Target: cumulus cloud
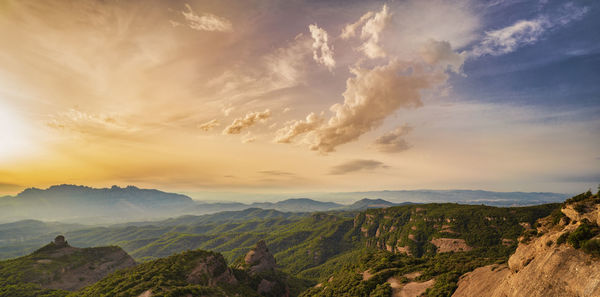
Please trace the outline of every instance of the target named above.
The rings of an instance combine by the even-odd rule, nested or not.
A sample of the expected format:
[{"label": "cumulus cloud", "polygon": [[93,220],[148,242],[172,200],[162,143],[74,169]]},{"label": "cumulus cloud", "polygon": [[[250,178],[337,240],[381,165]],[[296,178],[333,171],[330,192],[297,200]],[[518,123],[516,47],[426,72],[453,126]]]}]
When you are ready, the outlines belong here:
[{"label": "cumulus cloud", "polygon": [[375,149],[381,152],[392,153],[404,151],[410,148],[412,146],[405,140],[405,136],[409,134],[413,129],[413,128],[407,125],[403,125],[379,137],[375,140],[374,145]]},{"label": "cumulus cloud", "polygon": [[374,160],[354,160],[336,166],[331,169],[330,174],[336,175],[340,175],[358,171],[369,170],[373,170],[381,168],[389,168],[388,166],[381,162]]},{"label": "cumulus cloud", "polygon": [[456,73],[460,73],[463,64],[465,60],[465,54],[459,54],[453,51],[451,45],[448,41],[439,41],[430,39],[422,46],[419,52],[424,61],[430,64],[434,64],[441,65],[444,69],[448,68]]},{"label": "cumulus cloud", "polygon": [[233,121],[231,125],[227,126],[223,131],[223,134],[240,134],[242,130],[250,127],[257,123],[258,121],[262,121],[268,119],[271,115],[271,110],[267,109],[262,112],[251,112],[247,114],[242,118],[238,118]]},{"label": "cumulus cloud", "polygon": [[447,75],[442,71],[427,71],[421,66],[392,59],[388,64],[370,69],[358,67],[351,68],[351,73],[355,76],[348,79],[346,83],[346,89],[343,94],[344,102],[332,105],[330,109],[334,114],[327,123],[320,125],[315,124],[317,117],[310,114],[306,121],[294,122],[279,131],[286,137],[281,137],[279,142],[289,142],[299,134],[309,132],[306,137],[311,149],[322,153],[333,152],[337,146],[356,140],[362,135],[381,125],[384,119],[400,108],[414,108],[422,106],[420,90],[431,88],[445,82]]},{"label": "cumulus cloud", "polygon": [[589,8],[576,6],[571,1],[561,6],[556,15],[549,16],[543,15],[533,19],[527,20],[520,20],[509,26],[499,29],[486,32],[481,42],[472,49],[469,53],[470,56],[477,57],[485,55],[490,55],[495,56],[509,53],[514,51],[521,47],[535,43],[542,37],[545,32],[559,26],[563,26],[571,22],[582,18],[588,12]]},{"label": "cumulus cloud", "polygon": [[207,132],[220,125],[219,121],[215,119],[212,120],[199,125],[198,128],[203,131]]},{"label": "cumulus cloud", "polygon": [[288,122],[285,127],[279,129],[276,133],[275,142],[282,143],[291,143],[294,138],[302,134],[316,129],[321,126],[324,122],[323,118],[314,113],[310,113],[305,120],[296,120]]},{"label": "cumulus cloud", "polygon": [[368,58],[379,58],[387,56],[385,52],[379,44],[381,34],[391,19],[392,14],[389,11],[387,5],[383,5],[382,10],[378,12],[368,12],[364,15],[356,22],[345,26],[341,35],[342,39],[346,39],[355,36],[355,31],[362,26],[360,37],[360,39],[364,41],[362,45],[359,46],[358,50],[362,51]]},{"label": "cumulus cloud", "polygon": [[189,4],[185,4],[186,11],[181,12],[187,22],[188,26],[194,30],[205,31],[210,31],[229,32],[233,30],[232,22],[223,17],[221,17],[208,13],[198,14],[194,12]]},{"label": "cumulus cloud", "polygon": [[313,58],[316,62],[321,64],[327,67],[331,71],[335,66],[335,61],[333,57],[333,48],[328,45],[328,34],[323,28],[318,27],[315,23],[308,26],[313,40],[312,49],[313,47]]}]

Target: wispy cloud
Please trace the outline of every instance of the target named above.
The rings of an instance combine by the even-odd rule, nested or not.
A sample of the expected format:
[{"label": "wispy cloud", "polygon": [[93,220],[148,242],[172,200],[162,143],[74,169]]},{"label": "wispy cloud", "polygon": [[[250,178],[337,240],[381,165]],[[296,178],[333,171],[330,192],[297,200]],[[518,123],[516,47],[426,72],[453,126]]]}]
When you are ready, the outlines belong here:
[{"label": "wispy cloud", "polygon": [[[181,12],[187,22],[187,25],[191,28],[195,30],[204,31],[210,31],[229,32],[233,30],[233,25],[228,19],[208,13],[203,13],[199,14],[195,13],[189,4],[185,4],[186,10]],[[176,26],[177,22],[171,22],[172,25]]]},{"label": "wispy cloud", "polygon": [[290,172],[278,170],[266,170],[262,171],[259,171],[258,173],[271,176],[295,176],[295,174]]},{"label": "wispy cloud", "polygon": [[220,125],[219,121],[216,119],[214,119],[212,120],[199,125],[198,128],[203,131],[207,132]]},{"label": "wispy cloud", "polygon": [[313,53],[313,58],[316,62],[325,66],[331,71],[335,66],[335,61],[333,55],[333,48],[329,46],[328,41],[328,33],[323,29],[314,24],[309,25],[309,30],[313,39],[313,45],[312,43]]},{"label": "wispy cloud", "polygon": [[331,169],[330,174],[335,175],[341,175],[353,172],[360,171],[369,170],[373,170],[381,168],[389,168],[384,163],[374,160],[354,160],[336,166]]},{"label": "wispy cloud", "polygon": [[46,124],[53,129],[66,130],[92,136],[115,137],[123,137],[130,136],[139,129],[128,124],[117,116],[113,115],[88,113],[77,109],[69,109],[68,111],[52,115],[50,120]]},{"label": "wispy cloud", "polygon": [[484,36],[480,43],[475,46],[468,54],[473,57],[477,57],[485,55],[491,55],[495,56],[510,53],[521,47],[533,44],[540,40],[546,32],[560,26],[566,25],[573,21],[580,19],[589,11],[589,7],[584,7],[577,6],[570,1],[562,6],[555,14],[549,15],[541,15],[535,18],[526,20],[520,20],[509,26],[502,28],[485,32]]}]

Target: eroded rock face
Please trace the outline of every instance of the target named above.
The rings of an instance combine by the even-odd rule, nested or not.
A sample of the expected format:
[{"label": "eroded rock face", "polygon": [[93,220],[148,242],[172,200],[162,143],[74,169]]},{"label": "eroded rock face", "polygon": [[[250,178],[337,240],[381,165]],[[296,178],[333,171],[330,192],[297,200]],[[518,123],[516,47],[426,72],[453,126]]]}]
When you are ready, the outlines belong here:
[{"label": "eroded rock face", "polygon": [[431,243],[435,245],[438,253],[453,252],[457,252],[468,251],[472,250],[472,247],[468,246],[464,239],[446,238],[437,238],[432,240],[431,239]]},{"label": "eroded rock face", "polygon": [[237,280],[233,274],[232,270],[227,265],[224,259],[221,257],[213,255],[202,259],[196,264],[195,268],[191,271],[187,277],[187,281],[192,284],[197,284],[215,286],[219,283],[237,284]]},{"label": "eroded rock face", "polygon": [[458,284],[458,288],[452,296],[457,297],[478,296],[485,297],[509,297],[528,296],[535,297],[558,296],[568,297],[582,296],[587,297],[600,296],[600,261],[585,253],[567,244],[556,245],[556,241],[564,232],[572,232],[581,224],[580,220],[586,218],[592,222],[600,220],[597,206],[585,213],[580,213],[568,206],[561,211],[573,221],[578,221],[567,225],[563,220],[559,226],[550,226],[542,224],[537,231],[545,234],[532,240],[528,243],[520,243],[514,254],[509,258],[508,265],[497,266],[493,265],[479,268],[462,276]]},{"label": "eroded rock face", "polygon": [[276,261],[272,254],[269,251],[264,241],[260,240],[253,249],[249,251],[246,255],[244,259],[245,264],[249,267],[249,272],[252,274],[258,274],[267,271],[273,271],[276,267]]}]

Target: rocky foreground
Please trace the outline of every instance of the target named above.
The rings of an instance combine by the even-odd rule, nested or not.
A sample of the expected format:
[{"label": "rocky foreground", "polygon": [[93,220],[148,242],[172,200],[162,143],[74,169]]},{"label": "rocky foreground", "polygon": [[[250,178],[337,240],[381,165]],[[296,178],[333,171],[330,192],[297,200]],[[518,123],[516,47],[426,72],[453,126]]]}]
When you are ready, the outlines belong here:
[{"label": "rocky foreground", "polygon": [[587,197],[582,196],[578,199],[569,199],[561,209],[561,213],[540,220],[537,228],[531,230],[523,236],[515,253],[509,258],[508,265],[491,265],[479,268],[463,276],[459,282],[453,297],[474,296],[488,297],[530,296],[534,297],[559,296],[565,297],[576,296],[600,296],[600,260],[598,256],[598,246],[600,239],[598,226],[600,222],[600,198],[588,192]]}]

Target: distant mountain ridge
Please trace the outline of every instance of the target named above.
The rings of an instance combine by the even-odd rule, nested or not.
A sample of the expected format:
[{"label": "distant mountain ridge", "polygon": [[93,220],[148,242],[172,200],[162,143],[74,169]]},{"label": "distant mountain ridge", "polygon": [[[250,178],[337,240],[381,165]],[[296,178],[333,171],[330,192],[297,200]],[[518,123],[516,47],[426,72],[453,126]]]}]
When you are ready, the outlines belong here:
[{"label": "distant mountain ridge", "polygon": [[[351,211],[394,206],[409,203],[449,202],[468,204],[482,204],[494,206],[519,206],[558,202],[563,201],[567,196],[563,194],[549,193],[497,192],[475,190],[443,190],[385,191],[306,194],[313,198],[297,197],[274,202],[256,202],[252,203],[228,202],[220,202],[214,203],[194,200],[186,195],[165,192],[153,189],[142,189],[134,186],[102,188],[62,184],[45,189],[29,188],[14,196],[0,197],[0,223],[12,222],[27,219],[34,219],[46,221],[59,221],[67,223],[104,224],[157,220],[186,215],[198,215],[215,213],[225,211],[236,211],[252,208],[270,209],[286,212]],[[345,201],[358,200],[354,204],[346,205],[334,202],[319,201],[314,199]]]}]

